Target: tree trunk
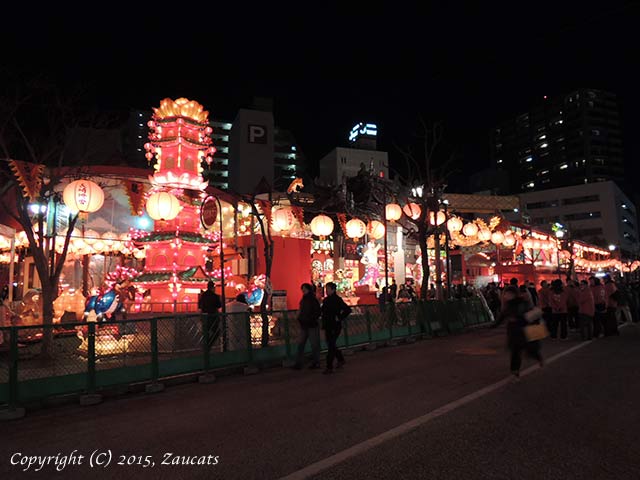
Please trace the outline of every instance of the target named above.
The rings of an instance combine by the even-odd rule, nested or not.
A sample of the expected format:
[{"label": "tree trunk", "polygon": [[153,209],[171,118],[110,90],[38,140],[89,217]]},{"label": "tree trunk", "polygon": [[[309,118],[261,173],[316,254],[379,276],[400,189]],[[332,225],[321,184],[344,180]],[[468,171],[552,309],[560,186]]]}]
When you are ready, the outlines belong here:
[{"label": "tree trunk", "polygon": [[47,278],[41,279],[42,289],[42,322],[43,326],[42,341],[40,356],[43,358],[48,358],[52,356],[53,352],[53,327],[52,329],[54,314],[53,303],[57,296],[57,281],[55,287]]},{"label": "tree trunk", "polygon": [[427,232],[426,227],[420,226],[418,232],[418,237],[421,252],[422,264],[422,281],[420,291],[420,299],[425,300],[427,299],[429,284],[429,275],[430,271],[429,266],[429,262],[427,246]]}]

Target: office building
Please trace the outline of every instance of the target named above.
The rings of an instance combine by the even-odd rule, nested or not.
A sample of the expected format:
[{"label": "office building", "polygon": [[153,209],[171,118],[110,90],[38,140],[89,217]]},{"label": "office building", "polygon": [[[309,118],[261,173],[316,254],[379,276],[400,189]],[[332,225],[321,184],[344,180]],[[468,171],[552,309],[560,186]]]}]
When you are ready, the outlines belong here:
[{"label": "office building", "polygon": [[599,182],[524,193],[520,194],[524,214],[529,216],[532,226],[551,228],[552,223],[559,222],[568,228],[571,238],[606,247],[613,244],[628,255],[638,253],[639,241],[637,218],[635,205],[631,201],[613,181]]},{"label": "office building", "polygon": [[568,94],[550,98],[545,97],[528,111],[513,118],[492,130],[491,141],[491,156],[496,169],[508,172],[510,194],[551,188],[612,180],[622,186],[624,178],[621,130],[617,102],[615,94],[592,89],[581,89]]},{"label": "office building", "polygon": [[376,150],[377,145],[376,141],[377,129],[375,125],[359,123],[349,133],[349,147],[337,147],[323,157],[320,161],[320,180],[327,185],[337,185],[342,183],[345,178],[356,176],[361,171],[388,178],[388,153]]}]

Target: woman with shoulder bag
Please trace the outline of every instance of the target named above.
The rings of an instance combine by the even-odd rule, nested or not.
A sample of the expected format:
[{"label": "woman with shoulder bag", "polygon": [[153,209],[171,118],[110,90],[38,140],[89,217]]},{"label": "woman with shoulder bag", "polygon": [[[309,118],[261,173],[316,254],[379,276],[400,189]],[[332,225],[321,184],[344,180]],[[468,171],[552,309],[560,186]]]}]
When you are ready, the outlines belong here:
[{"label": "woman with shoulder bag", "polygon": [[504,289],[503,298],[503,303],[504,307],[501,313],[501,320],[507,324],[507,331],[508,345],[511,353],[510,364],[511,372],[515,377],[519,377],[522,360],[522,352],[524,349],[530,357],[536,359],[542,367],[543,361],[540,351],[540,344],[539,340],[529,340],[525,332],[526,328],[530,326],[529,323],[535,321],[535,312],[541,313],[540,309],[530,309],[526,301],[520,296],[517,287],[510,286]]}]

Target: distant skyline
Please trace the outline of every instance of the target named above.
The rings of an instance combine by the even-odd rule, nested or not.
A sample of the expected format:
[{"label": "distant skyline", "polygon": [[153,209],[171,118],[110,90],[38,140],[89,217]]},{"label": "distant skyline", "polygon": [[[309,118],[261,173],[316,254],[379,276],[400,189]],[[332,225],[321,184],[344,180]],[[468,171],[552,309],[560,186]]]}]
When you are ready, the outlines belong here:
[{"label": "distant skyline", "polygon": [[621,105],[626,163],[633,175],[640,173],[633,160],[640,154],[637,113],[640,109],[640,84],[635,66],[638,43],[635,31],[640,15],[638,2],[624,2],[595,8],[583,2],[537,3],[524,7],[512,4],[502,8],[484,4],[465,7],[441,5],[423,10],[362,8],[355,12],[337,11],[328,6],[318,11],[305,11],[299,7],[280,12],[263,7],[263,12],[200,8],[180,13],[164,11],[160,5],[143,16],[132,10],[119,10],[82,21],[62,10],[31,12],[26,24],[20,20],[6,24],[2,67],[45,75],[61,86],[83,86],[96,109],[150,109],[165,97],[187,96],[204,104],[214,119],[233,119],[236,109],[250,105],[253,96],[273,96],[276,124],[291,130],[309,159],[316,162],[335,146],[346,144],[349,129],[359,120],[378,124],[379,148],[389,151],[392,163],[399,159],[393,143],[404,145],[413,142],[412,132],[419,127],[418,117],[445,121],[447,141],[459,151],[461,177],[489,165],[489,130],[499,122],[529,108],[535,100],[580,88],[597,88],[617,93]]}]

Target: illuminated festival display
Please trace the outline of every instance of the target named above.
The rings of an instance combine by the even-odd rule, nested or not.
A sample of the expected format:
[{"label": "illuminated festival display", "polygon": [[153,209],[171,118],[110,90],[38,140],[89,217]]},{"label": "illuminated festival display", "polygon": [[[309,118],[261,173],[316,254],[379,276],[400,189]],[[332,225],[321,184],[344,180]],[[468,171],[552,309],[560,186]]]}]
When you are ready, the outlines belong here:
[{"label": "illuminated festival display", "polygon": [[164,99],[159,108],[155,108],[153,118],[149,123],[150,130],[149,143],[145,144],[148,160],[155,158],[154,173],[149,179],[152,185],[147,202],[147,209],[154,220],[153,232],[139,231],[132,232],[132,246],[144,252],[145,263],[141,275],[133,280],[134,285],[150,291],[151,310],[160,310],[163,304],[174,302],[192,304],[194,309],[200,292],[211,278],[220,278],[220,268],[209,273],[203,269],[209,256],[219,253],[221,233],[204,232],[201,225],[200,210],[207,185],[202,176],[202,161],[210,161],[215,149],[211,144],[211,128],[208,124],[208,112],[197,102],[181,98],[176,100]]}]

